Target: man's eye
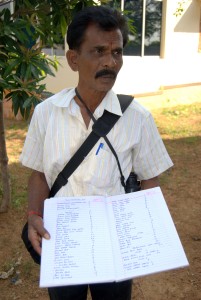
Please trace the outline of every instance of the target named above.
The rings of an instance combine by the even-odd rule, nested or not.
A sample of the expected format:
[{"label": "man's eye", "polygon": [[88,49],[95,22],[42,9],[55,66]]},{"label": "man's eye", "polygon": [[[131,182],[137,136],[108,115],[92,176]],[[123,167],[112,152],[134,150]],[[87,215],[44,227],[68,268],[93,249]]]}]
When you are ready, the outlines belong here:
[{"label": "man's eye", "polygon": [[103,49],[97,48],[96,51],[96,53],[101,54],[103,53]]},{"label": "man's eye", "polygon": [[122,50],[116,50],[112,53],[117,56],[122,55]]}]

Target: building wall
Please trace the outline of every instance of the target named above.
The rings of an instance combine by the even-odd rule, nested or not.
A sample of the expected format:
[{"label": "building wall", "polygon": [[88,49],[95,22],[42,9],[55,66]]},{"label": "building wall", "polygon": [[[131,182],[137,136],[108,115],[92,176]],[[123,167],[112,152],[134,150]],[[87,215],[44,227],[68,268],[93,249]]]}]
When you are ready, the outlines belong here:
[{"label": "building wall", "polygon": [[48,75],[44,82],[46,85],[48,91],[55,93],[67,87],[73,87],[77,85],[78,79],[78,73],[71,70],[67,63],[66,57],[64,56],[57,57],[58,61],[59,61],[60,65],[58,68],[58,70],[55,74],[55,77],[50,76]]},{"label": "building wall", "polygon": [[[160,57],[154,56],[147,56],[143,57],[133,56],[132,57],[124,56],[124,64],[120,72],[114,88],[116,92],[121,93],[136,94],[157,91],[160,87],[195,83],[201,82],[201,54],[198,50],[199,46],[201,10],[201,0],[187,0],[183,14],[177,17],[174,15],[177,5],[177,0],[163,0],[163,13],[162,36],[161,54]],[[76,86],[78,79],[78,74],[71,71],[67,65],[66,58],[61,56],[59,59],[61,65],[55,77],[48,77],[45,81],[47,84],[47,88],[49,91],[56,92],[66,87]]]},{"label": "building wall", "polygon": [[166,27],[164,49],[164,69],[165,71],[162,77],[163,78],[162,85],[169,85],[189,83],[196,82],[201,82],[201,53],[198,52],[199,44],[200,18],[201,4],[200,0],[190,0],[186,3],[184,12],[181,16],[177,17],[174,15],[175,7],[175,0],[166,0],[166,7],[167,10],[166,15]]}]

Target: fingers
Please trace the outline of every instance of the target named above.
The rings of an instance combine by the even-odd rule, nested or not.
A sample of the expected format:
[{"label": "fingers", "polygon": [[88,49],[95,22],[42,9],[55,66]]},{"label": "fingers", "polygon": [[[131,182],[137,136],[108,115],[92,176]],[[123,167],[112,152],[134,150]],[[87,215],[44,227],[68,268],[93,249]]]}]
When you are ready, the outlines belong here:
[{"label": "fingers", "polygon": [[50,239],[50,236],[48,232],[44,227],[42,218],[36,215],[30,215],[28,219],[28,236],[31,243],[36,252],[41,255],[41,245],[42,237],[44,237],[46,239]]}]

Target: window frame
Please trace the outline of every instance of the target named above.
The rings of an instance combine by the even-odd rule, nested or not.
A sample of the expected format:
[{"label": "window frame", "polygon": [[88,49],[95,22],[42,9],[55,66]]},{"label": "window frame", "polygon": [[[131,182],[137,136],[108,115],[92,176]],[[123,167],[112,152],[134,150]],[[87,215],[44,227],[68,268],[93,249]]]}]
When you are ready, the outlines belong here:
[{"label": "window frame", "polygon": [[[141,40],[141,50],[140,57],[155,56],[153,57],[160,56],[160,58],[163,52],[164,44],[163,32],[164,24],[163,18],[164,20],[164,12],[163,14],[165,3],[163,3],[167,1],[161,0],[156,0],[154,1],[162,2],[162,7],[161,22],[160,39],[160,54],[158,55],[147,55],[145,54],[145,50],[146,44],[145,46],[146,30],[146,8],[147,0],[141,0],[143,1],[142,8],[142,30],[141,35],[142,33]],[[120,0],[121,10],[124,11],[125,1],[126,0]],[[138,55],[132,55],[135,56],[140,56]]]}]

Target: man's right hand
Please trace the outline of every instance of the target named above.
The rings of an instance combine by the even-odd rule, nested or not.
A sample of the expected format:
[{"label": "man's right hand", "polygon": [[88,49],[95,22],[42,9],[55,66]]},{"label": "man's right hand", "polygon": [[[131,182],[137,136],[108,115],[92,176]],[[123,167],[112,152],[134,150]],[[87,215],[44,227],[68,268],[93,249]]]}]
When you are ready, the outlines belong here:
[{"label": "man's right hand", "polygon": [[[28,190],[28,212],[38,212],[42,215],[44,204],[44,200],[48,198],[50,190],[46,180],[45,174],[37,171],[33,171],[29,179]],[[46,239],[50,239],[50,235],[49,234],[44,227],[43,223],[43,219],[38,215],[34,214],[30,214],[28,217],[28,237],[35,251],[40,255],[41,255],[41,241],[43,236]]]},{"label": "man's right hand", "polygon": [[41,217],[36,215],[30,215],[28,218],[28,237],[35,251],[40,255],[41,255],[41,245],[42,237],[46,239],[50,239],[50,235],[43,225],[43,221]]}]

